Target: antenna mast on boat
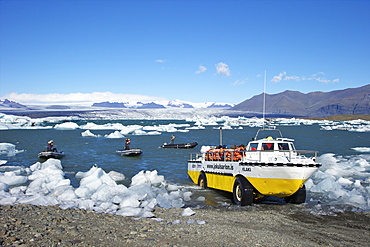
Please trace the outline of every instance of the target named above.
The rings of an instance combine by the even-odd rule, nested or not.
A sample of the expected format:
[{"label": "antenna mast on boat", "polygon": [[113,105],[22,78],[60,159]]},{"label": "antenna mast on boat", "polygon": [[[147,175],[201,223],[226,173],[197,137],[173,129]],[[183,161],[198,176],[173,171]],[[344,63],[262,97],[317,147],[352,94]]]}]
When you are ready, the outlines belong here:
[{"label": "antenna mast on boat", "polygon": [[265,100],[266,102],[266,71],[265,69],[264,76],[264,86],[263,101],[263,130],[265,127],[265,117],[266,105]]},{"label": "antenna mast on boat", "polygon": [[220,128],[220,146],[223,146],[222,135],[222,125]]}]

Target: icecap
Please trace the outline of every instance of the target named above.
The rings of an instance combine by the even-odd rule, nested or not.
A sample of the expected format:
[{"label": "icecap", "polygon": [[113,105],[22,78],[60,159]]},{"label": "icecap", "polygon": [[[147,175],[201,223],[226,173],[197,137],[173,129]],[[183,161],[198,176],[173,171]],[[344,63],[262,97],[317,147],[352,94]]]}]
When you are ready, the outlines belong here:
[{"label": "icecap", "polygon": [[362,210],[370,210],[370,188],[369,181],[366,180],[370,175],[370,155],[359,155],[348,157],[335,156],[334,154],[324,154],[318,158],[318,162],[322,163],[322,167],[306,182],[306,187],[310,192],[321,194],[321,199],[328,205],[345,205]]},{"label": "icecap", "polygon": [[49,159],[42,163],[38,162],[32,165],[28,168],[18,169],[12,172],[8,171],[1,173],[0,180],[0,204],[17,204],[22,203],[46,206],[47,205],[59,205],[62,209],[71,208],[78,208],[100,212],[120,215],[124,216],[147,217],[154,217],[152,212],[157,206],[167,208],[178,207],[180,208],[184,206],[184,201],[190,200],[191,192],[185,190],[176,185],[166,183],[163,176],[158,175],[157,171],[142,171],[135,175],[131,180],[131,184],[129,187],[116,183],[125,179],[124,175],[114,171],[107,173],[102,169],[96,166],[91,167],[89,171],[76,173],[76,178],[80,179],[79,187],[75,188],[71,185],[70,180],[65,178],[62,165],[60,160],[53,159]]}]

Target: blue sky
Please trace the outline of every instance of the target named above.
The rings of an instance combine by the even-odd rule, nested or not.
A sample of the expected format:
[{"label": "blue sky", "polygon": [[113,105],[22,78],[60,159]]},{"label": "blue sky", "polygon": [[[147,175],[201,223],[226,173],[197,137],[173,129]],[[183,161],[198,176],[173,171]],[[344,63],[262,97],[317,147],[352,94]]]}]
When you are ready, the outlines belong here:
[{"label": "blue sky", "polygon": [[272,94],[291,89],[305,93],[316,91],[329,91],[362,86],[370,83],[370,1],[254,1],[192,0],[184,1],[172,0],[158,1],[154,0],[120,1],[37,1],[1,0],[0,5],[0,99],[9,98],[22,103],[36,102],[43,98],[57,102],[62,98],[92,97],[98,93],[118,95],[118,98],[107,96],[105,100],[125,102],[129,95],[149,96],[148,100],[159,98],[195,102],[216,101],[236,104],[263,92],[263,74],[267,72],[266,92]]}]

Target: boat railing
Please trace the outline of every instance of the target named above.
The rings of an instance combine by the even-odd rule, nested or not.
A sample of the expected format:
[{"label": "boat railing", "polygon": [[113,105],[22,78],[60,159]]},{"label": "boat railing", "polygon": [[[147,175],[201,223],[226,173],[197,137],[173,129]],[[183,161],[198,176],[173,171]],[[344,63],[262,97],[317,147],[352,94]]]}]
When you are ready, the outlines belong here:
[{"label": "boat railing", "polygon": [[307,158],[307,156],[314,158],[316,161],[318,151],[301,150],[255,150],[247,151],[245,150],[241,151],[227,150],[225,151],[219,151],[199,153],[190,153],[190,161],[198,161],[202,160],[209,161],[229,161],[229,162],[233,161],[235,162],[240,161],[244,158],[242,157],[251,156],[254,154],[253,157],[256,161],[261,162],[263,158],[267,156],[271,156],[274,154],[278,157],[287,157],[289,160],[302,158],[302,159]]}]

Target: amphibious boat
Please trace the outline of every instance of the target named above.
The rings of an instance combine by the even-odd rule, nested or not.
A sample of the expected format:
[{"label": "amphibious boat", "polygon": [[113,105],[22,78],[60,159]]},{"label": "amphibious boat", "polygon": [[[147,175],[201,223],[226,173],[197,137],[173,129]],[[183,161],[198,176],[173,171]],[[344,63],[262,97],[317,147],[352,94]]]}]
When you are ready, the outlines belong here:
[{"label": "amphibious boat", "polygon": [[[317,151],[308,151],[296,150],[292,139],[284,138],[279,129],[260,129],[253,140],[249,142],[247,146],[235,146],[228,148],[224,146],[212,147],[202,147],[201,153],[192,153],[188,162],[188,174],[193,182],[204,188],[214,188],[232,193],[233,203],[240,205],[251,205],[257,199],[267,196],[273,196],[282,198],[289,203],[300,204],[305,202],[306,197],[305,182],[321,165],[316,163]],[[258,139],[258,135],[264,131],[274,131],[276,138],[269,136],[264,138]]]}]

